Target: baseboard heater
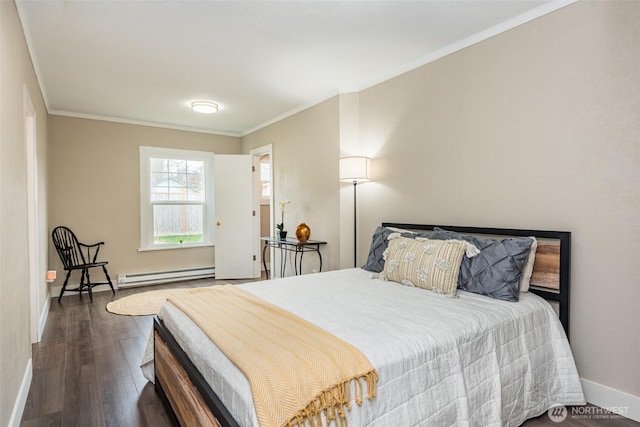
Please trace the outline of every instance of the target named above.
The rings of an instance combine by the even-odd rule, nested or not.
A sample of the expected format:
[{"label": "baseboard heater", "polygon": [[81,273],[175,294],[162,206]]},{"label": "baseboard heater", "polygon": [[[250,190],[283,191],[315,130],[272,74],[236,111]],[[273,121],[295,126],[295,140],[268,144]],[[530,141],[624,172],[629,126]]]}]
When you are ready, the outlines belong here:
[{"label": "baseboard heater", "polygon": [[205,267],[201,268],[146,273],[126,274],[118,275],[118,288],[124,288],[129,287],[164,283],[178,281],[215,277],[215,267]]}]

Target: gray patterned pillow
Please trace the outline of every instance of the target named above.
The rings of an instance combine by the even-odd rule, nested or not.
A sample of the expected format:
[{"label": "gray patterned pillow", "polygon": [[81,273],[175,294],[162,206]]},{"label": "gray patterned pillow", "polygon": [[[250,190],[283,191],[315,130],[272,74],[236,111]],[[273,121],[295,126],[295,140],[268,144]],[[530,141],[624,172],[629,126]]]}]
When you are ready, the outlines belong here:
[{"label": "gray patterned pillow", "polygon": [[383,271],[385,262],[383,258],[383,252],[388,248],[388,237],[393,233],[400,233],[402,237],[414,238],[417,237],[423,237],[428,238],[431,234],[431,232],[426,232],[416,233],[406,230],[402,230],[388,227],[378,226],[373,235],[367,261],[362,267],[364,269],[368,271],[379,273]]},{"label": "gray patterned pillow", "polygon": [[453,239],[465,240],[480,249],[480,255],[470,258],[463,259],[458,280],[458,288],[467,291],[506,301],[519,301],[520,279],[534,240],[528,237],[519,237],[500,239],[493,239],[481,237],[464,235],[435,227],[431,238],[440,240]]}]

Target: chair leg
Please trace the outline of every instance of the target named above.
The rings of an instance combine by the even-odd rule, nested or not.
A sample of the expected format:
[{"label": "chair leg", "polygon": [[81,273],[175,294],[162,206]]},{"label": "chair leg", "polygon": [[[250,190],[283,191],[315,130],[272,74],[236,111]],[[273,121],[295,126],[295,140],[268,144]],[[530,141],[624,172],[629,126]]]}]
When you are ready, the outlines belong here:
[{"label": "chair leg", "polygon": [[83,271],[85,272],[87,280],[86,287],[87,285],[87,289],[90,299],[91,304],[93,302],[92,293],[92,285],[91,283],[88,269],[84,269]]},{"label": "chair leg", "polygon": [[79,294],[80,298],[82,293],[82,292],[86,287],[85,279],[86,269],[82,269],[84,270],[81,270],[81,280],[78,288]]},{"label": "chair leg", "polygon": [[61,299],[65,291],[69,278],[71,274],[71,270],[68,270],[64,283],[59,296],[58,301],[60,304],[61,300]]},{"label": "chair leg", "polygon": [[103,264],[102,268],[105,275],[107,279],[108,283],[111,288],[113,294],[115,294],[115,291],[110,277],[105,266]]}]

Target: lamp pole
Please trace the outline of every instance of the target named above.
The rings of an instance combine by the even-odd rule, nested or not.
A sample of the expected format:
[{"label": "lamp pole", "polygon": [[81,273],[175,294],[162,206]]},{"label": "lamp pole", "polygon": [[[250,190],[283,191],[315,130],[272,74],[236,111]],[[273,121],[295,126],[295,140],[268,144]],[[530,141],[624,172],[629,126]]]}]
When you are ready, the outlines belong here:
[{"label": "lamp pole", "polygon": [[357,202],[356,196],[357,196],[356,190],[357,184],[357,180],[354,180],[353,182],[354,198],[353,196],[354,202],[354,236],[354,268],[357,267],[357,216],[356,212]]},{"label": "lamp pole", "polygon": [[354,156],[350,157],[345,157],[340,159],[340,182],[352,182],[353,186],[353,223],[353,230],[354,238],[353,242],[354,246],[354,267],[357,267],[357,186],[358,182],[370,181],[370,158],[362,156]]}]

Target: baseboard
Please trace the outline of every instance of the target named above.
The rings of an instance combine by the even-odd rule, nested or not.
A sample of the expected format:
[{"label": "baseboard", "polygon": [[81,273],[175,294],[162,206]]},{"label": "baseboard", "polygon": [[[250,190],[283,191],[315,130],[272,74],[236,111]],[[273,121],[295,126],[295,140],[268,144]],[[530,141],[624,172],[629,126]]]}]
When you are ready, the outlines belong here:
[{"label": "baseboard", "polygon": [[119,288],[132,287],[165,283],[215,277],[215,266],[203,267],[175,270],[140,273],[124,274],[118,274],[117,279]]},{"label": "baseboard", "polygon": [[14,405],[8,425],[10,427],[20,427],[22,416],[24,411],[29,391],[33,374],[32,365],[32,361],[31,357],[28,361],[24,376]]},{"label": "baseboard", "polygon": [[40,342],[47,321],[51,303],[51,298],[52,297],[48,296],[45,301],[40,317],[38,331],[37,341]]},{"label": "baseboard", "polygon": [[635,421],[640,422],[640,397],[632,395],[586,379],[581,379],[582,388],[587,402],[623,416]]}]

